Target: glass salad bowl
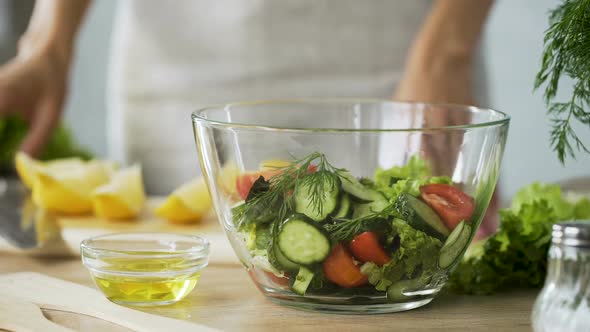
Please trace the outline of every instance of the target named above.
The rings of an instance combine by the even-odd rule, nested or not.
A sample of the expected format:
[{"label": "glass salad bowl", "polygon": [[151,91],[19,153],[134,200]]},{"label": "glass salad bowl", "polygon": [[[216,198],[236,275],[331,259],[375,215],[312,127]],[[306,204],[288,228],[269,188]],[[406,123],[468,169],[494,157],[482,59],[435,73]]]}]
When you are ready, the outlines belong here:
[{"label": "glass salad bowl", "polygon": [[469,106],[394,102],[378,100],[305,99],[239,103],[207,107],[193,113],[192,117],[201,165],[220,221],[237,255],[262,293],[273,302],[302,309],[356,313],[379,313],[407,310],[428,304],[444,285],[450,272],[463,255],[480,225],[495,188],[508,130],[509,117],[501,112]]}]

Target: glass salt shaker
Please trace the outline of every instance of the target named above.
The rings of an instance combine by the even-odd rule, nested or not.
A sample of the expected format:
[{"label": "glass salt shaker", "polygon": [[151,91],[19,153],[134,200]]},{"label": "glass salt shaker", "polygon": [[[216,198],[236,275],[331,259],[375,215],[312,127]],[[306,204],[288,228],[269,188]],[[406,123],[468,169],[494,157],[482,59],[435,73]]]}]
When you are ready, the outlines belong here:
[{"label": "glass salt shaker", "polygon": [[552,242],[549,252],[548,259],[547,274],[544,287],[538,296],[533,309],[532,320],[534,332],[548,332],[565,331],[569,332],[590,331],[590,221],[575,221],[557,224],[553,226],[552,237]]}]

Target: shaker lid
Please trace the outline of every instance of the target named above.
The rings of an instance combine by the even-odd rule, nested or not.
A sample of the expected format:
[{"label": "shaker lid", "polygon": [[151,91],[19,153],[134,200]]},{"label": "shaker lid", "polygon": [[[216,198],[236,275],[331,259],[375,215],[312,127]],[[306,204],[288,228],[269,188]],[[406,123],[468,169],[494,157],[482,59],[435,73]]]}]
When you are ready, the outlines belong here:
[{"label": "shaker lid", "polygon": [[552,232],[552,242],[556,244],[561,244],[567,246],[581,247],[585,247],[590,248],[590,220],[586,220],[584,221],[580,221],[564,222],[553,225]]}]

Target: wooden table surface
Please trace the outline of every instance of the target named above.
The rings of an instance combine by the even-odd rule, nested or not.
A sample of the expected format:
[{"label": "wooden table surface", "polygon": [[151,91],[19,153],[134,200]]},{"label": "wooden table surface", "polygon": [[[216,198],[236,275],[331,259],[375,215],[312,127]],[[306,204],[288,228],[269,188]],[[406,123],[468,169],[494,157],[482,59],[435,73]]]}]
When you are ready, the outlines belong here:
[{"label": "wooden table surface", "polygon": [[[425,307],[406,312],[380,315],[350,315],[313,313],[282,307],[267,301],[255,287],[242,267],[229,264],[213,264],[205,269],[199,284],[187,298],[179,303],[172,306],[143,310],[152,313],[196,322],[226,331],[289,331],[293,330],[384,331],[530,331],[530,314],[536,291],[524,291],[494,296],[470,296],[442,295]],[[92,286],[91,279],[79,260],[70,258],[34,258],[21,255],[0,252],[0,273],[31,271],[38,272],[82,284]],[[57,322],[77,330],[86,331],[127,331],[121,328],[94,318],[67,313],[53,312],[46,312],[46,316]]]}]

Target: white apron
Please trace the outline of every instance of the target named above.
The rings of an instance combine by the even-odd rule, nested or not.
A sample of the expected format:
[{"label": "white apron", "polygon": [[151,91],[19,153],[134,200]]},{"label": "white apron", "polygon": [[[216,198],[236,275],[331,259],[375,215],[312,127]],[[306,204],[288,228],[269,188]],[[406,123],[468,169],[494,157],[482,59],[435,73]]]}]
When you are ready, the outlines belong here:
[{"label": "white apron", "polygon": [[347,0],[180,0],[171,1],[150,0],[127,0],[121,2],[115,28],[110,80],[108,137],[111,157],[126,162],[142,162],[147,189],[150,193],[165,194],[177,186],[200,173],[189,113],[204,105],[238,101],[292,97],[363,97],[390,98],[401,74],[408,49],[430,7],[431,0],[377,0],[369,1]]}]

